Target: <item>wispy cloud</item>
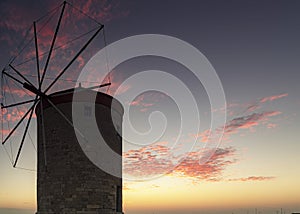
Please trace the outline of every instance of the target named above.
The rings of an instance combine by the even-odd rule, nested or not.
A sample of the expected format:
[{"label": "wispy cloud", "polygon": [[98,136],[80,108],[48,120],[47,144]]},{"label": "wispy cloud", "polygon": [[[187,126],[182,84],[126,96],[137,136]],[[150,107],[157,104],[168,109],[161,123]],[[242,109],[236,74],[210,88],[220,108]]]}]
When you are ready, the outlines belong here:
[{"label": "wispy cloud", "polygon": [[227,122],[224,126],[225,127],[219,127],[218,129],[214,130],[206,130],[201,132],[197,134],[191,134],[192,137],[198,138],[200,142],[205,143],[206,143],[210,142],[213,138],[212,136],[216,133],[224,132],[223,133],[223,142],[226,141],[230,140],[230,138],[233,134],[237,134],[241,131],[249,131],[253,132],[255,127],[259,126],[263,126],[269,128],[275,128],[277,125],[274,123],[270,122],[271,117],[277,116],[278,115],[282,113],[279,111],[264,111],[266,112],[256,113],[252,113],[247,115],[236,117],[235,117]]},{"label": "wispy cloud", "polygon": [[178,163],[176,157],[173,156],[171,148],[167,147],[166,143],[160,143],[145,147],[135,150],[131,150],[123,154],[124,162],[124,173],[128,175],[137,177],[138,178],[149,177],[157,175],[167,174],[175,176],[186,177],[202,180],[213,181],[221,180],[222,173],[228,165],[235,163],[236,159],[234,159],[235,153],[235,149],[231,148],[219,148],[215,150],[209,160],[205,164],[201,164],[199,159],[207,154],[211,154],[212,150],[203,150],[196,152],[189,152],[185,154],[183,159]]},{"label": "wispy cloud", "polygon": [[249,176],[251,177],[240,178],[228,179],[228,181],[239,181],[243,182],[250,181],[267,181],[275,179],[277,177],[269,176]]},{"label": "wispy cloud", "polygon": [[131,102],[130,101],[129,105],[132,106],[139,108],[139,111],[144,112],[148,111],[150,107],[151,107],[157,104],[162,101],[162,100],[167,97],[163,94],[158,92],[149,92],[142,94],[137,97]]},{"label": "wispy cloud", "polygon": [[[138,177],[145,177],[167,173],[172,176],[177,176],[191,178],[201,181],[267,181],[276,178],[272,176],[252,176],[241,178],[225,179],[223,175],[227,167],[237,162],[236,150],[232,147],[222,148],[218,148],[214,150],[195,149],[196,151],[186,153],[180,163],[174,156],[170,148],[166,144],[155,144],[138,149],[129,151],[124,153],[125,164],[124,169],[125,174]],[[259,112],[252,112],[260,109],[260,105],[266,102],[276,100],[287,96],[287,94],[282,94],[278,95],[261,98],[255,104],[247,105],[232,105],[234,108],[242,106],[242,114],[238,115],[230,115],[233,117],[224,126],[214,130],[206,130],[191,137],[200,138],[200,142],[209,143],[211,134],[222,131],[224,128],[224,140],[228,142],[232,135],[244,131],[249,131],[252,133],[257,127],[272,128],[278,126],[271,119],[283,113],[279,111],[266,110]],[[132,103],[130,103],[134,106],[148,107],[147,96],[141,96]],[[208,154],[210,158],[206,163],[201,163],[200,159]],[[148,102],[151,104],[154,102]]]},{"label": "wispy cloud", "polygon": [[268,110],[262,111],[263,105],[267,102],[271,102],[285,97],[289,95],[286,93],[281,94],[275,95],[260,98],[253,102],[244,104],[234,103],[228,104],[227,108],[228,114],[231,119],[226,123],[224,127],[220,127],[218,130],[210,130],[212,131],[207,130],[197,135],[199,137],[201,137],[202,142],[208,142],[209,136],[212,133],[216,131],[220,131],[224,128],[224,140],[228,140],[232,134],[236,134],[243,130],[248,130],[252,132],[255,131],[255,127],[262,126],[269,128],[274,128],[279,125],[271,120],[274,116],[281,114],[283,112],[277,111],[272,111]]},{"label": "wispy cloud", "polygon": [[284,94],[275,95],[262,98],[260,100],[261,103],[264,103],[268,101],[273,101],[284,97],[288,96],[288,93],[282,93]]},{"label": "wispy cloud", "polygon": [[272,102],[274,101],[288,96],[288,93],[283,93],[275,95],[269,96],[268,96],[257,99],[248,103],[229,103],[227,106],[227,111],[229,116],[235,116],[240,114],[251,113],[256,111],[264,107],[264,103],[265,104],[268,102]]},{"label": "wispy cloud", "polygon": [[268,118],[278,115],[282,113],[279,111],[265,111],[267,112],[257,113],[253,113],[249,115],[238,117],[231,120],[225,125],[225,129],[224,130],[226,135],[235,133],[240,129],[251,129],[254,127],[264,123],[270,119]]},{"label": "wispy cloud", "polygon": [[167,142],[159,142],[157,143],[134,150],[130,150],[124,153],[123,152],[124,163],[123,167],[124,173],[131,176],[140,177],[149,177],[157,175],[164,174],[168,172],[174,168],[174,164],[172,160],[172,153],[170,148],[166,146]]},{"label": "wispy cloud", "polygon": [[152,102],[145,102],[145,94],[141,94],[143,95],[139,95],[135,100],[130,103],[130,106],[136,106],[149,107],[154,105],[154,103]]},{"label": "wispy cloud", "polygon": [[209,160],[204,164],[200,164],[199,158],[207,153],[209,153],[212,151],[208,151],[192,152],[188,153],[185,159],[176,167],[172,173],[178,175],[206,181],[218,181],[222,180],[222,175],[227,166],[232,164],[236,162],[235,155],[235,149],[231,147],[226,148],[217,148],[213,153]]},{"label": "wispy cloud", "polygon": [[[142,147],[143,148],[128,151],[123,154],[124,162],[123,168],[125,176],[132,176],[138,178],[149,178],[153,176],[162,175],[166,174],[170,176],[182,177],[191,179],[195,182],[204,181],[212,182],[223,181],[241,182],[252,181],[268,181],[276,178],[273,176],[252,176],[241,178],[226,179],[223,175],[227,167],[238,162],[236,151],[233,147],[222,148],[218,148],[214,150],[203,150],[195,152],[190,152],[186,153],[184,158],[178,163],[175,161],[170,148],[166,146],[167,142],[162,142],[154,145]],[[207,154],[211,156],[209,160],[203,164],[199,159]]]}]

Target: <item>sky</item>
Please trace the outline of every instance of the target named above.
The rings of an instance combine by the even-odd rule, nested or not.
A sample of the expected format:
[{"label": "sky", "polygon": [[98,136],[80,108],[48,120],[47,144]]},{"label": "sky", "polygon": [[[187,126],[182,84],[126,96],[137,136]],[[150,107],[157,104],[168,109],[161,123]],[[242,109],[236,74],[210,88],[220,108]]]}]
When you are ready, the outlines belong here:
[{"label": "sky", "polygon": [[[137,88],[141,88],[149,83],[153,85],[152,89],[136,95],[134,100],[125,101],[123,105],[130,108],[127,117],[138,132],[148,134],[139,138],[127,127],[127,122],[123,124],[124,135],[123,172],[124,177],[123,192],[123,209],[126,214],[175,213],[179,214],[188,213],[255,213],[255,208],[261,213],[275,213],[282,208],[285,213],[300,211],[299,156],[300,146],[298,138],[299,128],[300,86],[296,83],[300,78],[300,42],[300,1],[240,1],[235,0],[219,1],[168,1],[153,0],[111,1],[90,0],[69,2],[105,25],[105,41],[102,33],[76,61],[57,84],[51,89],[49,93],[75,86],[76,79],[80,71],[92,56],[103,47],[127,37],[142,34],[159,34],[175,37],[188,43],[199,50],[208,60],[218,75],[226,96],[226,105],[219,108],[211,109],[209,97],[202,82],[185,67],[173,60],[156,56],[137,57],[122,63],[113,69],[109,76],[112,84],[107,93],[120,98],[125,97]],[[0,213],[33,213],[36,208],[36,179],[35,170],[36,124],[34,118],[29,129],[30,137],[26,139],[17,168],[12,168],[10,148],[13,153],[18,149],[21,135],[15,135],[0,151]],[[5,67],[12,56],[17,53],[16,48],[24,40],[28,42],[33,29],[26,37],[26,31],[32,22],[59,5],[60,1],[37,1],[5,0],[0,2],[0,66]],[[67,41],[73,39],[98,25],[93,21],[74,9],[65,16],[71,20],[63,22],[64,26],[58,34],[57,46]],[[154,76],[142,81],[138,79],[126,82],[131,77],[135,77],[143,70],[164,71],[182,81],[195,99],[199,112],[197,116],[188,111],[191,103],[187,102],[181,107],[175,95],[183,98],[185,94],[176,84]],[[85,41],[89,38],[84,36],[70,45],[55,50],[45,80],[46,87]],[[56,22],[55,18],[45,25],[50,14],[37,22],[40,49],[41,53],[48,50]],[[23,71],[31,81],[36,81],[34,61],[19,65],[23,60],[34,57],[34,44],[32,40],[30,44],[16,59],[13,64]],[[7,99],[1,102],[8,104],[14,101],[12,96],[21,101],[33,96],[9,81],[0,83],[13,88],[4,87]],[[31,105],[25,105],[24,109],[13,110],[5,112],[2,136],[7,136],[8,124],[14,124]],[[209,130],[212,113],[217,117],[227,116],[225,125]],[[199,116],[200,126],[196,131],[192,123],[182,125],[182,114],[192,121]],[[176,93],[163,93],[153,89],[163,83]],[[210,138],[210,134],[219,134],[224,127],[223,138],[219,145]],[[84,86],[99,83],[99,79],[92,72]],[[114,57],[108,50],[108,61],[114,62]],[[204,149],[203,145],[217,145],[214,149]],[[183,49],[176,49],[179,54],[188,55]],[[45,63],[45,56],[41,56],[41,66]],[[54,10],[53,15],[57,18],[59,13]],[[201,162],[208,154],[209,160]],[[103,65],[99,65],[99,69],[105,69]]]}]

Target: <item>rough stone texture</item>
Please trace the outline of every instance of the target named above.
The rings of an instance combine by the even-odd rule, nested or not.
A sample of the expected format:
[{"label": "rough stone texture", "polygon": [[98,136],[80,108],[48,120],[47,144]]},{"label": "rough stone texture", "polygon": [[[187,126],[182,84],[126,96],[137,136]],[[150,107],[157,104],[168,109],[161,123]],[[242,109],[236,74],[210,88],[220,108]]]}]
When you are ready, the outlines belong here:
[{"label": "rough stone texture", "polygon": [[[83,152],[78,142],[73,128],[49,103],[43,102],[44,122],[42,127],[40,103],[36,110],[38,125],[38,152],[37,195],[37,214],[52,214],[56,213],[71,214],[111,214],[122,213],[122,179],[113,176],[106,173],[94,165]],[[122,154],[122,140],[118,135],[111,120],[111,108],[106,102],[113,98],[98,92],[96,105],[88,103],[85,105],[90,105],[95,107],[95,112],[99,129],[111,148],[120,155]],[[58,93],[51,99],[60,110],[72,121],[72,104],[69,99],[73,92],[68,93]],[[118,126],[122,129],[122,121],[123,111],[122,107],[115,110],[120,119]],[[44,146],[42,134],[43,126],[45,130],[46,146],[46,164],[45,166]],[[95,92],[89,91],[85,91],[86,94]],[[117,196],[117,189],[119,189],[119,195]],[[101,103],[102,97],[105,103]],[[82,114],[87,114],[83,110]],[[118,202],[118,197],[121,197]]]}]

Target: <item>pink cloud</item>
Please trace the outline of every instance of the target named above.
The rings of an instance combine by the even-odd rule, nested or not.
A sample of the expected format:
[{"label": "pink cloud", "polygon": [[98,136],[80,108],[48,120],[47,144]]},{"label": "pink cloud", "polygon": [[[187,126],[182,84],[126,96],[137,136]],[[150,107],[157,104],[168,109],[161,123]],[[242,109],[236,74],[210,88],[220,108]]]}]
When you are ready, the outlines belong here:
[{"label": "pink cloud", "polygon": [[[214,150],[206,150],[186,153],[185,158],[177,165],[172,159],[171,149],[164,143],[158,143],[152,145],[143,147],[139,149],[127,151],[123,154],[124,162],[123,169],[125,174],[139,178],[167,174],[171,176],[182,177],[193,179],[195,182],[200,181],[208,181],[212,182],[221,181],[266,181],[274,179],[276,178],[272,176],[253,176],[242,178],[224,179],[223,174],[227,167],[237,162],[235,149],[231,147],[225,148],[218,148]],[[209,160],[205,164],[201,164],[199,159],[206,155],[211,155]]]},{"label": "pink cloud", "polygon": [[284,97],[288,96],[288,92],[283,94],[276,95],[264,97],[252,102],[248,103],[241,104],[237,103],[231,103],[227,105],[227,111],[229,115],[229,116],[233,116],[237,114],[246,113],[244,112],[249,113],[254,112],[262,108],[264,103],[269,102],[267,101],[271,102]]},{"label": "pink cloud", "polygon": [[[19,98],[30,97],[25,91],[25,89],[18,88],[14,87],[12,87],[13,85],[10,87],[6,86],[8,85],[3,85],[3,89],[2,90],[7,94],[15,95]],[[30,95],[34,95],[33,93],[28,91],[28,92]]]},{"label": "pink cloud", "polygon": [[157,175],[164,174],[174,168],[174,165],[172,161],[172,154],[169,147],[165,146],[164,142],[157,143],[134,150],[130,150],[124,153],[123,154],[124,164],[123,169],[125,174],[137,177],[153,176]]},{"label": "pink cloud", "polygon": [[256,104],[251,104],[247,107],[246,111],[249,112],[254,112],[254,111],[259,109],[262,107]]},{"label": "pink cloud", "polygon": [[210,153],[212,151],[198,152],[192,152],[188,153],[185,159],[176,167],[172,173],[176,175],[194,178],[196,179],[210,181],[217,181],[222,180],[222,175],[226,167],[236,162],[237,161],[233,158],[235,155],[235,149],[231,148],[217,148],[212,155],[208,161],[204,164],[200,164],[199,158],[206,153]]},{"label": "pink cloud", "polygon": [[275,95],[266,97],[260,99],[260,103],[264,103],[268,101],[273,101],[284,97],[288,96],[288,93],[284,93],[284,94]]},{"label": "pink cloud", "polygon": [[267,112],[257,113],[253,113],[249,115],[238,117],[233,119],[226,124],[224,128],[225,134],[225,135],[237,133],[238,130],[241,129],[250,129],[263,123],[269,120],[269,117],[272,117],[281,114],[281,112],[279,111],[265,111]]},{"label": "pink cloud", "polygon": [[[7,109],[3,109],[2,111],[3,117],[2,119],[4,123],[10,122],[14,123],[20,121],[21,118],[25,115],[29,108],[28,108],[24,106],[19,106],[18,108],[14,107]],[[29,117],[29,113],[26,118],[27,120]],[[33,114],[33,117],[35,117],[35,114]]]},{"label": "pink cloud", "polygon": [[151,107],[157,104],[163,99],[165,98],[165,95],[161,93],[157,92],[146,92],[148,93],[141,94],[134,99],[131,103],[129,103],[130,106],[134,106],[139,108],[139,111],[144,112],[148,111],[150,108]]},{"label": "pink cloud", "polygon": [[141,95],[139,95],[135,100],[130,103],[130,106],[136,106],[149,107],[154,105],[154,103],[146,102],[145,96],[147,95],[143,94]]},{"label": "pink cloud", "polygon": [[[127,151],[124,155],[125,162],[124,169],[125,174],[127,174],[138,177],[158,175],[167,173],[174,176],[180,176],[192,178],[197,180],[214,181],[224,180],[222,175],[227,166],[236,163],[235,154],[235,149],[231,148],[217,148],[214,152],[213,150],[207,151],[202,150],[186,153],[184,159],[177,165],[177,160],[171,153],[171,149],[165,145],[153,145],[135,150]],[[270,122],[271,118],[281,114],[281,111],[266,111],[258,113],[253,113],[233,118],[224,125],[224,138],[227,139],[233,134],[235,134],[243,130],[248,130],[253,131],[255,127],[262,126],[269,128],[277,127],[275,123]],[[210,131],[209,129],[195,135],[191,135],[189,136],[200,138],[201,142],[209,142],[209,136],[215,132],[221,132],[221,126],[219,129]],[[273,179],[275,177],[255,176],[244,178],[230,179],[227,181],[260,181]],[[144,105],[146,98],[145,96],[140,96],[135,101],[130,104],[134,106],[141,106],[146,109],[148,105]],[[211,158],[204,164],[200,164],[201,157],[205,157],[208,156]],[[258,105],[254,104],[251,106],[246,107],[251,111],[258,109]],[[285,96],[287,95],[281,95],[276,98],[267,98],[271,101]]]},{"label": "pink cloud", "polygon": [[[222,179],[222,174],[226,167],[236,162],[233,158],[235,154],[235,150],[232,148],[224,148],[226,149],[219,148],[214,151],[204,151],[192,152],[186,153],[185,158],[178,164],[171,152],[172,152],[170,148],[163,144],[159,143],[144,147],[136,150],[131,150],[123,154],[124,162],[124,174],[137,177],[149,177],[157,175],[166,174],[182,177],[187,177],[199,180],[216,181]],[[213,153],[209,160],[204,164],[200,164],[200,157],[212,152]]]},{"label": "pink cloud", "polygon": [[267,128],[272,129],[272,128],[276,128],[278,125],[274,123],[268,123],[267,126]]},{"label": "pink cloud", "polygon": [[193,138],[199,138],[199,141],[203,143],[208,143],[212,139],[214,134],[219,133],[224,130],[223,137],[223,141],[228,140],[229,140],[231,135],[236,134],[240,131],[245,130],[255,131],[254,130],[254,128],[261,125],[265,126],[268,128],[273,128],[277,126],[277,124],[269,122],[271,117],[277,116],[278,115],[282,113],[279,111],[264,111],[266,112],[258,113],[254,113],[247,115],[234,118],[227,122],[224,127],[220,127],[216,130],[205,130],[197,134],[191,134],[189,135]]},{"label": "pink cloud", "polygon": [[200,141],[204,143],[207,143],[209,141],[209,137],[211,134],[212,133],[211,130],[206,130],[204,131],[199,133],[195,135],[191,135],[193,136],[191,137],[200,138]]}]

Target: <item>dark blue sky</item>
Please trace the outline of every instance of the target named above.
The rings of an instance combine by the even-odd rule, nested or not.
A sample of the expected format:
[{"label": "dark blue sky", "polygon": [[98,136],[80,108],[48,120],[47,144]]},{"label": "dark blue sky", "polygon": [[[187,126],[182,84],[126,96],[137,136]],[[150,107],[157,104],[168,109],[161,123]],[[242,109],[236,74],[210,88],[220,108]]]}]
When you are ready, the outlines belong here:
[{"label": "dark blue sky", "polygon": [[[146,1],[128,1],[112,2],[116,6],[109,10],[113,18],[105,21],[107,38],[108,43],[137,34],[153,33],[170,35],[189,42],[205,54],[217,71],[224,85],[225,91],[228,96],[234,96],[249,95],[265,92],[265,94],[287,92],[296,93],[298,89],[296,81],[299,77],[299,62],[298,58],[300,49],[299,39],[300,35],[300,16],[299,12],[300,6],[299,1],[183,1]],[[8,31],[4,23],[14,21],[25,25],[25,23],[31,24],[31,20],[38,17],[56,4],[51,2],[30,1],[33,3],[18,1],[1,1],[2,22],[1,26],[1,64],[4,65],[8,59],[8,51],[14,44],[8,44],[5,38],[9,37],[13,38],[16,45],[19,38],[13,30]],[[91,4],[99,7],[101,1],[95,1]],[[79,5],[83,6],[84,2],[80,1]]]},{"label": "dark blue sky", "polygon": [[214,1],[135,1],[121,2],[121,8],[129,11],[128,15],[120,19],[116,19],[107,24],[108,41],[115,41],[121,38],[135,34],[152,33],[164,34],[177,37],[190,43],[200,50],[210,61],[215,68],[223,84],[227,99],[232,100],[255,99],[258,94],[265,96],[269,94],[288,93],[295,99],[299,100],[298,93],[300,89],[297,83],[299,79],[300,33],[300,1]]}]

